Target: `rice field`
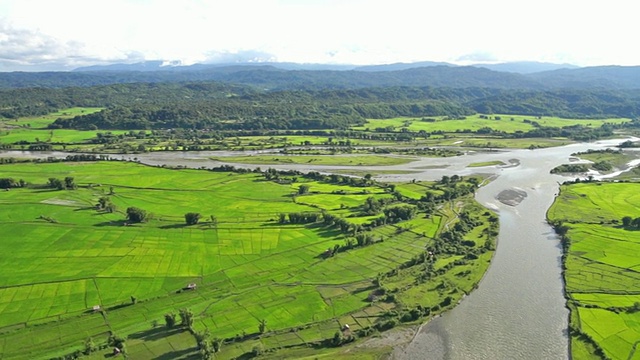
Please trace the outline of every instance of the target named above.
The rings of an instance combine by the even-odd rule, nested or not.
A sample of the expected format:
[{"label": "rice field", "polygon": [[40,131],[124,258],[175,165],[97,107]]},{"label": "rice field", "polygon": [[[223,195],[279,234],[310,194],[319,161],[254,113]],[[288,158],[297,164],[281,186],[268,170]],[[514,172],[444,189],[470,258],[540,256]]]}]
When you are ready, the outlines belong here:
[{"label": "rice field", "polygon": [[617,118],[603,119],[568,119],[553,117],[540,117],[520,115],[507,115],[499,114],[489,115],[475,114],[477,115],[468,116],[464,119],[447,119],[443,117],[432,117],[431,121],[426,121],[421,118],[370,119],[363,125],[358,127],[354,127],[355,130],[373,130],[377,128],[391,128],[395,131],[400,131],[404,129],[417,132],[421,130],[428,132],[433,132],[440,131],[448,133],[464,130],[476,131],[483,128],[489,128],[510,133],[514,133],[518,131],[526,132],[535,128],[532,122],[537,122],[540,126],[547,127],[560,127],[576,125],[582,125],[588,127],[599,127],[606,123],[617,124],[630,121],[630,119]]},{"label": "rice field", "polygon": [[640,233],[633,227],[623,225],[621,219],[626,216],[637,217],[640,212],[639,183],[582,183],[562,186],[560,195],[549,211],[548,216],[551,221],[564,224],[568,229],[566,238],[569,243],[564,258],[566,290],[571,313],[572,345],[574,358],[590,358],[600,353],[611,359],[634,359],[640,357],[636,349],[640,334],[640,259],[637,255],[640,251]]},{"label": "rice field", "polygon": [[[261,173],[236,173],[152,167],[128,162],[107,161],[90,163],[40,163],[8,164],[0,166],[0,178],[22,179],[28,186],[0,192],[0,270],[0,353],[4,359],[51,358],[82,350],[85,340],[90,337],[98,344],[105,344],[108,334],[114,333],[127,338],[128,353],[135,358],[167,358],[197,355],[194,337],[187,332],[164,329],[164,314],[188,307],[195,313],[194,328],[227,340],[258,332],[258,322],[266,319],[268,332],[258,342],[267,348],[302,346],[332,337],[340,321],[348,321],[355,329],[373,326],[381,314],[394,307],[394,303],[371,303],[372,281],[381,274],[390,273],[426,250],[445,222],[453,222],[461,209],[447,206],[427,218],[423,214],[407,222],[376,227],[370,234],[383,241],[323,258],[325,251],[345,243],[346,234],[320,224],[279,224],[280,213],[329,212],[360,225],[373,218],[360,213],[366,198],[389,199],[388,189],[374,185],[364,188],[300,179],[294,183],[267,181]],[[487,252],[461,270],[472,270],[463,278],[449,271],[443,275],[452,288],[459,288],[458,297],[471,290],[485,271],[492,252]],[[446,297],[428,285],[397,296],[405,305],[432,307]],[[139,207],[151,214],[146,223],[128,224],[124,217],[127,207]],[[49,178],[73,177],[78,187],[74,190],[55,190],[45,186]],[[233,344],[221,358],[230,358],[256,343],[255,339]],[[397,187],[414,198],[427,190],[426,183]],[[112,213],[96,209],[97,202],[107,196],[117,209]],[[197,212],[203,216],[197,225],[185,226],[184,213]],[[480,247],[485,241],[479,231],[470,234]],[[390,284],[401,281],[409,272],[388,277]],[[302,181],[310,188],[308,195],[297,194]],[[189,283],[197,283],[197,290],[183,290]]]}]

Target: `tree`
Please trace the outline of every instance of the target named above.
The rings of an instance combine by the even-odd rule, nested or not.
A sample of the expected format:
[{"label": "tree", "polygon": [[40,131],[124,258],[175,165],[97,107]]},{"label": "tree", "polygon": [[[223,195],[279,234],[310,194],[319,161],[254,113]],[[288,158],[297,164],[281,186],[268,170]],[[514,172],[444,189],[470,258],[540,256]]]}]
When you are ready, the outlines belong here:
[{"label": "tree", "polygon": [[266,326],[267,322],[265,319],[261,319],[259,323],[259,333],[263,335],[266,330]]},{"label": "tree", "polygon": [[298,188],[298,194],[303,195],[301,194],[306,194],[308,193],[310,188],[309,185],[303,184]]},{"label": "tree", "polygon": [[218,222],[218,220],[216,216],[212,215],[210,215],[210,225],[213,226],[217,226]]},{"label": "tree", "polygon": [[201,218],[201,214],[199,213],[189,212],[184,215],[185,217],[185,221],[187,225],[193,225],[197,224],[200,218]]},{"label": "tree", "polygon": [[201,359],[204,360],[210,360],[214,359],[214,355],[215,351],[213,348],[212,343],[209,341],[204,341],[200,346],[199,344],[200,349]]},{"label": "tree", "polygon": [[49,178],[48,180],[48,184],[50,188],[56,189],[58,190],[62,190],[64,189],[64,185],[62,181],[60,179],[54,178]]},{"label": "tree", "polygon": [[12,178],[0,178],[0,188],[4,188],[6,189],[14,187],[17,187],[18,183]]},{"label": "tree", "polygon": [[344,341],[344,339],[343,335],[341,331],[336,331],[333,338],[332,339],[331,344],[336,347],[341,345]]},{"label": "tree", "polygon": [[172,313],[166,313],[164,317],[167,328],[173,328],[176,324],[176,314]]},{"label": "tree", "polygon": [[77,186],[73,177],[65,177],[64,181],[66,189],[76,189],[77,187]]},{"label": "tree", "polygon": [[147,213],[146,211],[136,207],[130,207],[126,209],[127,216],[127,220],[131,222],[132,223],[139,223],[145,221],[147,217]]},{"label": "tree", "polygon": [[132,304],[136,304],[137,303],[137,299],[136,297],[132,295],[130,298],[131,298],[131,302]]},{"label": "tree", "polygon": [[634,219],[630,216],[626,216],[622,218],[622,222],[624,227],[629,227],[631,224],[633,220]]},{"label": "tree", "polygon": [[88,355],[97,350],[97,347],[91,337],[90,337],[86,339],[84,345],[84,354],[87,355]]},{"label": "tree", "polygon": [[217,337],[212,340],[211,344],[213,348],[214,352],[219,352],[223,343],[223,340]]},{"label": "tree", "polygon": [[109,213],[112,213],[116,211],[116,205],[112,203],[109,197],[103,196],[104,197],[100,197],[97,205],[98,209],[103,210]]},{"label": "tree", "polygon": [[187,328],[191,329],[193,325],[194,319],[193,320],[194,315],[192,311],[187,308],[183,308],[185,309],[180,309],[179,314],[179,315],[181,319],[181,326]]},{"label": "tree", "polygon": [[252,348],[251,354],[253,357],[257,357],[263,354],[264,352],[264,348],[262,344],[261,343],[256,345]]}]

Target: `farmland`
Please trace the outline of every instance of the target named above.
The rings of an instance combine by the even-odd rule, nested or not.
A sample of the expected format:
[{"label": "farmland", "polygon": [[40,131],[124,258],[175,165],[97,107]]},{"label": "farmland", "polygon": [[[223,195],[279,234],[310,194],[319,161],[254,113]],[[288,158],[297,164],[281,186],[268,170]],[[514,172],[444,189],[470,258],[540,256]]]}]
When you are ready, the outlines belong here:
[{"label": "farmland", "polygon": [[524,132],[529,130],[533,130],[536,126],[555,127],[560,127],[578,125],[589,127],[600,127],[604,124],[618,124],[631,121],[628,119],[616,118],[592,120],[574,119],[566,119],[555,117],[544,117],[500,114],[488,115],[477,114],[459,119],[443,117],[415,118],[398,118],[378,120],[379,119],[369,119],[366,124],[353,128],[360,130],[382,128],[399,131],[404,128],[410,131],[420,131],[452,133],[461,132],[465,129],[472,131],[477,131],[484,128],[489,128],[507,133]]},{"label": "farmland", "polygon": [[[16,186],[0,193],[0,231],[3,235],[0,262],[0,352],[6,358],[50,358],[86,351],[89,339],[95,346],[93,357],[100,358],[112,349],[115,335],[125,340],[127,353],[135,358],[197,356],[197,335],[223,345],[216,358],[245,356],[257,347],[274,355],[311,347],[330,348],[403,323],[418,322],[453,306],[463,295],[473,289],[489,265],[498,219],[474,202],[472,194],[480,179],[455,177],[444,182],[386,185],[364,179],[294,173],[168,169],[117,161],[1,164],[1,177],[15,179]],[[183,326],[166,327],[165,316],[186,309],[193,313],[192,334]],[[146,210],[146,220],[138,224],[126,216],[130,207]],[[199,213],[200,221],[194,225],[185,225],[185,213]],[[62,190],[51,187],[52,179],[64,179]],[[189,284],[197,284],[197,290],[183,290]],[[330,342],[337,332],[342,332],[338,342]]]},{"label": "farmland", "polygon": [[560,195],[549,211],[548,216],[563,237],[566,294],[571,311],[570,326],[571,341],[574,358],[598,358],[603,355],[613,359],[636,359],[639,355],[636,350],[637,342],[640,337],[640,280],[638,252],[640,248],[640,235],[636,226],[624,217],[637,218],[640,208],[640,197],[637,183],[580,183],[562,186]]},{"label": "farmland", "polygon": [[[369,149],[384,148],[389,152],[410,155],[408,150],[440,146],[453,146],[459,148],[527,148],[532,149],[565,145],[580,140],[611,136],[613,128],[633,125],[630,119],[618,118],[592,119],[567,119],[552,117],[513,115],[486,115],[478,114],[455,118],[443,116],[420,118],[405,118],[368,119],[366,123],[352,126],[348,129],[325,128],[310,130],[260,130],[242,131],[203,129],[151,128],[149,123],[135,128],[133,124],[125,124],[121,127],[102,129],[94,123],[74,128],[62,126],[64,122],[109,113],[108,109],[89,107],[72,107],[41,116],[0,119],[0,148],[18,150],[59,150],[101,153],[137,153],[151,151],[246,150],[285,149],[293,147],[312,147],[314,152],[322,149],[335,153],[352,153],[363,146]],[[264,164],[282,163],[283,159],[257,157],[249,161],[239,157],[233,162],[258,161]],[[446,154],[432,153],[427,156],[450,156]],[[233,121],[221,120],[221,124],[233,124]],[[361,164],[367,164],[372,161],[365,161]]]}]

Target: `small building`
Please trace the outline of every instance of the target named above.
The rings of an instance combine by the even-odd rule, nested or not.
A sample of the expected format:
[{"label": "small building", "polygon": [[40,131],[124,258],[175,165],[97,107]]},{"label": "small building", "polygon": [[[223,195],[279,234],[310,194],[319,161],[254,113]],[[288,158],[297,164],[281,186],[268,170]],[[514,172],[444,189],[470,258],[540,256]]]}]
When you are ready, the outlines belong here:
[{"label": "small building", "polygon": [[94,305],[92,308],[93,311],[96,312],[100,311],[101,310],[101,306],[99,305]]},{"label": "small building", "polygon": [[197,286],[196,283],[191,283],[187,285],[186,289],[189,290],[195,290]]}]

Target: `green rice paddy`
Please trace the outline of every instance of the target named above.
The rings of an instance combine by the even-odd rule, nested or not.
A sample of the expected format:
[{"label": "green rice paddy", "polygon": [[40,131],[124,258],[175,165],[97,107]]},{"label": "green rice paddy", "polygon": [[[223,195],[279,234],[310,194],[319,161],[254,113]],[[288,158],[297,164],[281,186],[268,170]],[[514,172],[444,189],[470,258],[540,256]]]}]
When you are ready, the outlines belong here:
[{"label": "green rice paddy", "polygon": [[[383,242],[342,252],[326,259],[321,255],[329,248],[345,244],[346,235],[320,223],[303,225],[278,223],[280,213],[327,211],[358,225],[373,219],[360,213],[366,198],[387,199],[392,195],[381,186],[357,187],[300,179],[295,182],[269,182],[260,173],[236,173],[150,167],[130,162],[102,162],[88,163],[2,164],[0,177],[26,180],[28,186],[0,192],[0,247],[0,353],[6,359],[35,359],[62,356],[82,349],[87,337],[102,346],[111,332],[127,338],[127,350],[132,358],[174,358],[197,355],[194,337],[186,331],[164,329],[164,314],[188,307],[195,313],[194,331],[209,331],[213,336],[228,340],[216,358],[233,358],[248,353],[256,343],[270,350],[288,347],[299,349],[332,337],[341,324],[348,323],[353,331],[376,325],[388,310],[420,306],[431,308],[441,303],[445,297],[453,298],[452,304],[475,286],[488,266],[492,252],[483,252],[479,258],[441,274],[431,281],[415,282],[425,270],[411,267],[398,272],[399,267],[425,251],[445,224],[454,223],[463,207],[487,225],[485,210],[469,200],[449,204],[427,217],[421,213],[409,221],[375,227],[370,234]],[[371,301],[373,279],[386,273],[384,288],[397,290],[395,301]],[[147,223],[126,225],[124,210],[134,205],[153,214]],[[77,190],[53,190],[44,186],[50,178],[74,177]],[[118,208],[113,214],[96,209],[100,197],[108,197]],[[426,186],[398,185],[398,190],[415,199]],[[267,320],[267,334],[235,342],[243,334],[257,334],[259,320]],[[201,212],[202,220],[195,226],[184,226],[184,213]],[[481,230],[468,235],[480,248],[489,240]],[[301,181],[310,187],[307,195],[297,195]],[[197,283],[197,290],[181,291],[189,283]],[[108,354],[111,348],[98,351],[96,359]],[[442,254],[438,260],[444,261],[453,255]],[[435,285],[446,282],[446,291]],[[98,305],[102,311],[91,310]]]},{"label": "green rice paddy", "polygon": [[593,120],[595,119],[568,119],[553,117],[541,117],[517,115],[503,115],[499,114],[487,116],[479,114],[476,114],[461,120],[453,119],[446,119],[443,117],[433,117],[432,121],[425,121],[421,118],[370,119],[363,125],[352,129],[360,130],[382,128],[393,128],[395,132],[404,129],[417,132],[421,130],[429,132],[441,131],[447,133],[453,133],[459,130],[465,130],[476,131],[483,128],[489,128],[506,132],[507,133],[514,133],[518,131],[526,132],[535,128],[531,122],[537,122],[540,126],[547,127],[560,127],[576,125],[582,125],[588,127],[599,127],[606,123],[615,124],[632,121],[630,119],[614,118]]},{"label": "green rice paddy", "polygon": [[568,227],[564,264],[565,270],[566,294],[571,312],[570,329],[572,337],[572,349],[574,358],[592,358],[600,352],[610,359],[634,359],[640,357],[636,349],[640,335],[640,312],[636,309],[640,301],[640,259],[637,255],[640,250],[640,232],[622,225],[620,220],[626,216],[637,217],[640,212],[640,197],[637,183],[585,183],[562,186],[560,196],[549,210],[548,217],[553,222],[561,223]]}]

